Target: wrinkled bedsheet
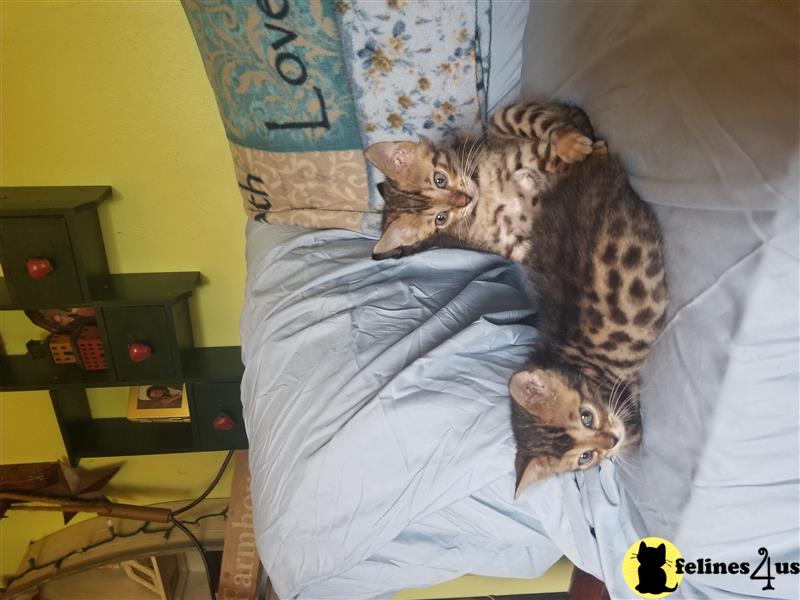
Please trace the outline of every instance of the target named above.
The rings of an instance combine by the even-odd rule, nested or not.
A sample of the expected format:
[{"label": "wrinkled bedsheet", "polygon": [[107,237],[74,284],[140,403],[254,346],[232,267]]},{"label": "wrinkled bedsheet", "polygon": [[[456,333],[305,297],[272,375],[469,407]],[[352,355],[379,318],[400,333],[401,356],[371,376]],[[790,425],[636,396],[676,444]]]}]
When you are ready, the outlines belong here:
[{"label": "wrinkled bedsheet", "polygon": [[372,240],[344,231],[304,231],[252,223],[248,227],[248,284],[241,326],[245,371],[242,394],[250,451],[257,545],[263,562],[280,598],[379,598],[408,587],[430,585],[465,573],[522,577],[537,577],[564,553],[584,569],[600,574],[603,570],[590,528],[600,518],[605,537],[624,551],[635,533],[624,497],[620,497],[611,463],[584,476],[555,478],[533,487],[514,502],[513,447],[506,380],[526,359],[536,333],[521,270],[497,256],[458,249],[435,250],[398,261],[371,261]]},{"label": "wrinkled bedsheet", "polygon": [[[258,549],[281,597],[373,599],[405,587],[431,584],[464,573],[535,577],[563,553],[579,567],[604,579],[614,598],[636,598],[621,578],[622,556],[633,541],[646,534],[668,538],[687,558],[759,563],[758,547],[767,547],[773,562],[800,560],[800,237],[798,233],[798,9],[795,3],[531,3],[523,70],[523,94],[563,98],[580,103],[629,169],[633,186],[654,208],[663,227],[671,302],[668,323],[645,370],[642,403],[644,437],[639,451],[627,461],[544,481],[513,502],[513,451],[506,380],[523,363],[536,334],[535,315],[518,268],[492,255],[447,248],[380,264],[369,259],[372,240],[342,232],[309,232],[252,224],[248,230],[248,281],[241,333],[246,368],[242,392],[250,449]],[[746,576],[688,575],[671,598],[799,598],[800,576],[779,576],[770,592]]]}]

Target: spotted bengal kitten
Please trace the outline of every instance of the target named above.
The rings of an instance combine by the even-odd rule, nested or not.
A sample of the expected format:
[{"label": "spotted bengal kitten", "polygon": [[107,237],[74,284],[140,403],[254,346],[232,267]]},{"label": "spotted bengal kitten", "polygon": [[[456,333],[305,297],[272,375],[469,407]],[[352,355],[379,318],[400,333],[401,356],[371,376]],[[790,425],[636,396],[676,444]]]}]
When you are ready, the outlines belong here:
[{"label": "spotted bengal kitten", "polygon": [[587,117],[579,109],[553,104],[513,105],[492,116],[492,140],[465,142],[448,147],[436,146],[427,141],[373,144],[366,157],[388,177],[378,186],[385,200],[384,231],[372,254],[375,259],[401,256],[444,241],[497,253],[525,265],[537,297],[539,334],[530,363],[511,377],[512,424],[517,444],[517,494],[531,483],[558,472],[588,468],[638,443],[641,430],[638,397],[638,375],[664,322],[668,298],[663,264],[660,228],[651,210],[631,189],[625,172],[601,142],[592,142],[593,132]]},{"label": "spotted bengal kitten", "polygon": [[435,241],[458,240],[472,247],[498,253],[513,260],[522,261],[529,249],[527,244],[538,195],[550,187],[571,164],[581,161],[594,150],[605,151],[604,141],[593,145],[592,128],[586,115],[579,109],[558,104],[511,105],[495,114],[490,122],[491,141],[479,139],[467,140],[450,147],[437,147],[424,138],[417,142],[381,142],[368,147],[365,157],[388,177],[377,186],[385,201],[383,221],[385,231],[373,250],[373,257],[377,259],[403,256]]}]

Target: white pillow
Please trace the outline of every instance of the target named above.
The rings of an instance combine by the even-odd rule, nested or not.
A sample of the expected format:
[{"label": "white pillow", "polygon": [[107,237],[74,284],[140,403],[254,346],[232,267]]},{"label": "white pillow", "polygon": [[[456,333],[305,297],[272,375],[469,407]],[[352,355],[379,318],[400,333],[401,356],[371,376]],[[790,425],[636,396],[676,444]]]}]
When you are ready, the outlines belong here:
[{"label": "white pillow", "polygon": [[650,202],[693,207],[775,209],[797,199],[798,157],[798,4],[793,2],[672,2],[652,3],[622,2],[583,3],[533,2],[525,38],[522,96],[556,97],[577,103],[584,108],[601,136],[607,136],[612,151],[620,152],[638,189]]},{"label": "white pillow", "polygon": [[515,0],[491,0],[490,55],[489,81],[487,93],[488,112],[490,115],[498,108],[514,102],[519,98],[521,82],[521,73],[523,61],[523,39],[529,12],[530,2]]}]

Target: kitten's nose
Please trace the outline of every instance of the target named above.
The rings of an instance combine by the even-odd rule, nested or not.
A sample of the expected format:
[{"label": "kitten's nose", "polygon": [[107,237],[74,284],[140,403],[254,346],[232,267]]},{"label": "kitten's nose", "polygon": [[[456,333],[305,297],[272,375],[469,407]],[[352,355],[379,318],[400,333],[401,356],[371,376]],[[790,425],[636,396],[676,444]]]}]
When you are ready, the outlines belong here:
[{"label": "kitten's nose", "polygon": [[607,450],[614,448],[617,444],[619,440],[614,434],[598,432],[595,437],[597,441],[597,446],[602,449]]},{"label": "kitten's nose", "polygon": [[467,194],[463,192],[455,192],[450,196],[449,203],[452,207],[459,208],[463,208],[467,206],[471,201],[472,197]]}]

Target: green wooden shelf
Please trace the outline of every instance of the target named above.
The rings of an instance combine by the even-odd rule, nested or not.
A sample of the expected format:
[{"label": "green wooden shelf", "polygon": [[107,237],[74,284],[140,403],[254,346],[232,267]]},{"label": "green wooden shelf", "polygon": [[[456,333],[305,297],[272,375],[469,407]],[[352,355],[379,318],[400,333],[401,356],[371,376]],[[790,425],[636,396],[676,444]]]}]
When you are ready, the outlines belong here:
[{"label": "green wooden shelf", "polygon": [[21,391],[44,390],[60,387],[106,387],[118,384],[112,379],[109,371],[84,371],[74,364],[55,364],[49,358],[33,359],[26,355],[11,355],[0,359],[0,391]]},{"label": "green wooden shelf", "polygon": [[[0,391],[27,391],[63,388],[92,388],[142,385],[141,380],[118,380],[113,378],[109,371],[84,371],[76,365],[57,365],[47,358],[33,359],[26,355],[13,355],[0,358]],[[184,374],[181,380],[186,383],[199,383],[211,381],[240,381],[244,368],[241,362],[241,350],[239,346],[221,347],[192,348],[182,353],[181,360]],[[148,380],[146,384],[165,384],[176,383],[175,378]]]},{"label": "green wooden shelf", "polygon": [[[121,418],[93,418],[86,393],[84,388],[59,388],[49,391],[70,462],[75,465],[81,458],[235,449],[246,448],[248,444],[243,426],[238,381],[218,381],[198,383],[187,383],[191,420],[187,422],[139,422]],[[232,430],[220,431],[213,428],[212,421],[221,410],[233,418],[237,426]]]},{"label": "green wooden shelf", "polygon": [[190,296],[194,288],[200,284],[200,272],[171,272],[164,273],[119,274],[93,277],[88,280],[91,294],[91,304],[101,307],[111,305],[120,305],[155,304],[170,303]]},{"label": "green wooden shelf", "polygon": [[[104,200],[111,196],[112,191],[110,186],[62,186],[60,187],[0,187],[0,211],[4,216],[15,217],[61,215],[67,212],[77,212],[96,206]],[[42,202],[44,196],[46,201]]]},{"label": "green wooden shelf", "polygon": [[76,459],[95,457],[155,454],[175,452],[184,452],[194,450],[192,422],[136,422],[123,418],[107,418],[73,422],[66,425],[69,437],[72,441],[71,455]]},{"label": "green wooden shelf", "polygon": [[[0,187],[0,259],[5,277],[0,277],[0,311],[89,307],[96,308],[97,337],[48,338],[48,347],[30,346],[47,352],[47,357],[35,359],[28,355],[0,356],[0,392],[48,390],[70,463],[76,464],[81,458],[240,448],[247,447],[239,389],[243,372],[240,347],[195,348],[188,300],[202,279],[200,272],[110,274],[97,207],[113,193],[109,186],[74,186],[70,187]],[[137,422],[122,418],[93,418],[85,389],[158,385],[186,385],[190,422]],[[57,364],[53,361],[80,359],[82,364],[95,365],[101,351],[109,368],[102,371],[85,371],[77,364]]]},{"label": "green wooden shelf", "polygon": [[[93,306],[98,308],[120,306],[143,305],[173,303],[183,298],[189,297],[200,282],[201,276],[200,272],[173,272],[167,273],[159,272],[157,273],[117,274],[96,276],[89,279],[90,299],[82,302],[73,303],[68,307],[81,306]],[[0,278],[0,310],[31,310],[53,308],[64,308],[63,304],[55,300],[44,303],[16,304],[12,301],[4,278]]]},{"label": "green wooden shelf", "polygon": [[181,358],[184,374],[184,379],[189,382],[220,381],[240,381],[244,372],[244,367],[241,360],[241,346],[236,346],[193,348],[183,352]]}]

